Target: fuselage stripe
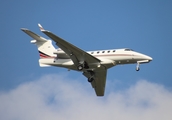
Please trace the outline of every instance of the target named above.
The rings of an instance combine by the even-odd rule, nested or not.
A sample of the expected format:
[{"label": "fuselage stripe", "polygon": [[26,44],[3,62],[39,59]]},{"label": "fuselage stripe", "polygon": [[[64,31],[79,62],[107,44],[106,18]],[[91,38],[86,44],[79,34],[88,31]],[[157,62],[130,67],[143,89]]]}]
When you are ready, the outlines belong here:
[{"label": "fuselage stripe", "polygon": [[50,56],[40,51],[39,50],[39,54],[40,58],[56,58],[54,57]]},{"label": "fuselage stripe", "polygon": [[96,57],[103,56],[134,56],[130,54],[103,54],[105,55],[101,54],[103,55],[92,55]]}]

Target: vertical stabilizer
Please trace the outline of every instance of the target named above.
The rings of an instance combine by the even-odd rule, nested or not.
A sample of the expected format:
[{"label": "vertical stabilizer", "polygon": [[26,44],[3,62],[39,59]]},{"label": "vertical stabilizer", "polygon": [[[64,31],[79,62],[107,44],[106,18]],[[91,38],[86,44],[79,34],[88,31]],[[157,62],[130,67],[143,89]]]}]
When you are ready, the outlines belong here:
[{"label": "vertical stabilizer", "polygon": [[40,58],[53,58],[57,56],[53,53],[55,50],[54,46],[52,45],[52,41],[50,40],[46,40],[48,41],[42,42],[36,41],[34,44],[38,47],[38,51],[39,51]]}]

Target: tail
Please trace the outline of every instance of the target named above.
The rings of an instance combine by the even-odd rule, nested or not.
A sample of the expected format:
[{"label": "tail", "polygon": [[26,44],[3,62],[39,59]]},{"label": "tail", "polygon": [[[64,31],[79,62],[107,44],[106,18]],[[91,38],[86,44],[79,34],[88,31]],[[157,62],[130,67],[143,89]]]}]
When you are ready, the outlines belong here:
[{"label": "tail", "polygon": [[[31,43],[35,44],[37,46],[39,53],[40,59],[55,58],[56,56],[53,52],[56,50],[52,44],[52,41],[50,40],[48,40],[42,37],[27,29],[23,28],[20,29],[27,34],[35,40],[31,40]],[[43,67],[48,65],[42,65],[40,62],[40,66]]]}]

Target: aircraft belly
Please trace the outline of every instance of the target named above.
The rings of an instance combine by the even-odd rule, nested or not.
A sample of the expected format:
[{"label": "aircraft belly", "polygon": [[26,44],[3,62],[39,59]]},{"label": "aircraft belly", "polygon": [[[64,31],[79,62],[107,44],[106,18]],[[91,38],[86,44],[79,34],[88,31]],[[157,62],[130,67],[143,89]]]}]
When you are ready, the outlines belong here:
[{"label": "aircraft belly", "polygon": [[70,57],[68,55],[64,54],[57,54],[57,57],[60,59],[70,59]]},{"label": "aircraft belly", "polygon": [[55,59],[49,58],[51,59],[39,59],[39,63],[49,65],[56,65],[65,66],[69,66],[73,65],[73,62],[69,59]]},{"label": "aircraft belly", "polygon": [[112,63],[111,65],[109,61],[109,65],[108,62],[103,64],[107,65],[105,66],[108,68],[112,67],[116,65],[123,64],[127,64],[136,63],[137,62],[134,58],[133,60],[133,56],[131,55],[127,56],[110,56],[106,57],[106,59],[102,57],[98,58],[104,61],[103,62],[105,61],[103,60],[108,61],[106,60],[110,61],[109,60],[114,62],[112,66]]},{"label": "aircraft belly", "polygon": [[110,68],[116,65],[116,62],[113,60],[109,58],[107,59],[101,57],[97,58],[101,60],[100,64],[106,66],[106,68]]}]

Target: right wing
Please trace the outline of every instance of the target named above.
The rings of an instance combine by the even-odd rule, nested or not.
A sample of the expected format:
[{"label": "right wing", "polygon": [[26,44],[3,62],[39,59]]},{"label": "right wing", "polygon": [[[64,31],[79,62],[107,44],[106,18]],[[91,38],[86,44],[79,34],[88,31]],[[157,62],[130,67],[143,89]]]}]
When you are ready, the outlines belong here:
[{"label": "right wing", "polygon": [[40,36],[29,30],[25,28],[22,28],[20,29],[31,37],[40,42],[46,42],[48,40],[44,38],[45,37]]},{"label": "right wing", "polygon": [[[99,66],[101,61],[97,58],[91,55],[77,47],[66,41],[59,37],[55,35],[49,31],[44,30],[40,24],[37,25],[39,26],[41,31],[57,43],[55,44],[60,47],[69,57],[70,55],[71,60],[74,62],[75,66],[78,66],[80,62],[86,61],[89,66],[92,65],[94,65],[93,69],[94,75],[94,80],[91,82],[92,86],[95,90],[97,96],[104,96],[105,86],[106,82],[106,78],[107,70],[105,66],[103,65],[97,67],[98,64]],[[90,71],[89,73],[89,70],[85,70],[87,71],[84,71],[83,75],[87,77],[88,79],[91,75],[92,76]]]}]

